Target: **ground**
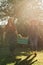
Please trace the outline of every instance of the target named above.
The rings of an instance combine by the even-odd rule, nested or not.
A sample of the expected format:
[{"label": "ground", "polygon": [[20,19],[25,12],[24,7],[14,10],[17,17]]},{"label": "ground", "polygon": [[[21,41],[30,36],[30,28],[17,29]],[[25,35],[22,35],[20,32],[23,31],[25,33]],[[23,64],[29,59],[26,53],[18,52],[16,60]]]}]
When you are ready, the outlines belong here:
[{"label": "ground", "polygon": [[[0,48],[0,65],[15,65],[15,62],[13,62],[13,60],[11,60],[11,56],[9,60],[9,57],[8,56],[11,53],[9,52],[9,48]],[[17,58],[16,60],[18,61],[17,59],[23,58],[21,60],[22,60],[27,57],[30,53],[33,53],[34,54],[34,52],[29,52],[29,48],[19,48],[14,51],[16,56],[16,58]],[[37,55],[34,60],[37,59],[37,61],[33,64],[32,65],[43,65],[43,51],[37,51],[36,53],[37,53]],[[13,57],[14,58],[14,57]],[[14,60],[15,60],[15,59]]]},{"label": "ground", "polygon": [[36,57],[38,61],[32,65],[43,65],[43,51],[38,51],[37,53],[37,57]]}]

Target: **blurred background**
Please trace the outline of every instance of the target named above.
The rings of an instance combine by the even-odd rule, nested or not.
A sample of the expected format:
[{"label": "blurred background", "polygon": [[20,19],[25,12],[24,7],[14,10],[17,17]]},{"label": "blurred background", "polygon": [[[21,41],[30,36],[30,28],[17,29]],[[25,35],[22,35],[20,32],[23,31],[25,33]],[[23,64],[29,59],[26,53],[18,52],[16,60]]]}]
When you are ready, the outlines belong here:
[{"label": "blurred background", "polygon": [[[43,52],[42,53],[41,51],[43,51],[43,4],[43,0],[0,0],[0,53],[3,53],[1,54],[0,54],[0,58],[2,54],[3,55],[5,52],[7,54],[8,52],[8,56],[10,52],[9,51],[9,47],[7,47],[8,43],[7,45],[6,42],[4,39],[4,31],[7,24],[8,26],[8,21],[10,17],[14,18],[13,24],[15,25],[17,32],[15,35],[17,34],[18,37],[15,36],[18,41],[18,45],[16,47],[16,52],[15,50],[16,54],[19,52],[23,51],[24,52],[25,50],[28,55],[27,51],[28,52],[29,52],[30,55],[30,51],[38,51],[37,54],[39,55],[36,57],[40,59],[38,59],[39,61],[38,62],[40,65],[42,65],[43,63],[42,64],[41,63],[43,59],[41,56],[43,56]],[[19,41],[18,39],[19,37]],[[41,53],[40,55],[40,51]],[[40,64],[39,62],[40,60]],[[22,44],[19,44],[20,43]]]}]

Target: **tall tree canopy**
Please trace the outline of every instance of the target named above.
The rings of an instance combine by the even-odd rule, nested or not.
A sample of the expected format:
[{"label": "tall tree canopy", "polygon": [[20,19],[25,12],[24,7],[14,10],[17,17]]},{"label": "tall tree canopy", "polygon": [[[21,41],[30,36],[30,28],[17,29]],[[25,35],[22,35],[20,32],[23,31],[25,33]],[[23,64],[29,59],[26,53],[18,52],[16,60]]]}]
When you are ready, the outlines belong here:
[{"label": "tall tree canopy", "polygon": [[31,19],[35,19],[43,21],[43,1],[41,0],[42,1],[38,0],[31,0],[33,1],[29,0],[0,0],[0,18],[2,18],[8,16],[12,16],[16,17],[20,20],[22,20],[22,19],[27,22],[28,22],[29,18],[31,21]]}]

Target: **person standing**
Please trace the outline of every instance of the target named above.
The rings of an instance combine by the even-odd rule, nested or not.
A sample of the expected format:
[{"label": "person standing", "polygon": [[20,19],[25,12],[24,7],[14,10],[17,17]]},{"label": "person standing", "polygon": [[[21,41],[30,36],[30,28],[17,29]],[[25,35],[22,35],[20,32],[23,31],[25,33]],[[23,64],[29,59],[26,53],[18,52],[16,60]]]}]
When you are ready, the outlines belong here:
[{"label": "person standing", "polygon": [[9,47],[11,54],[12,56],[14,53],[14,51],[16,47],[17,43],[17,32],[16,27],[14,23],[14,20],[11,16],[8,20],[8,22],[4,29],[5,41],[5,42]]}]

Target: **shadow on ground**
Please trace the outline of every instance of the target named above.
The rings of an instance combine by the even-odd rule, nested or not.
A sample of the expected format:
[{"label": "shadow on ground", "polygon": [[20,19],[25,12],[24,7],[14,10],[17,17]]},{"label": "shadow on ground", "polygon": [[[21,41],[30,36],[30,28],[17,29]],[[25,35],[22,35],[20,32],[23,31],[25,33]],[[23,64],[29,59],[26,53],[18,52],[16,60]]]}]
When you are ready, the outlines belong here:
[{"label": "shadow on ground", "polygon": [[[10,54],[6,55],[0,55],[0,65],[10,65],[11,64],[12,65],[13,62],[13,65],[31,65],[37,61],[38,60],[34,60],[34,58],[38,55],[36,53],[32,54],[28,53],[30,54],[27,54],[28,51],[23,51],[25,50],[22,51],[20,48],[21,51],[20,50],[18,54],[17,50],[18,51],[16,48],[15,52],[17,52],[15,55],[11,56]],[[22,60],[22,58],[17,58],[17,56],[26,56],[26,58]],[[22,52],[20,51],[24,52],[25,53],[20,53]],[[6,53],[4,52],[1,54]],[[4,50],[5,50],[4,48],[3,52]]]},{"label": "shadow on ground", "polygon": [[[33,62],[33,60],[36,56],[36,54],[32,56],[32,54],[28,55],[25,59],[21,60],[21,58],[19,59],[16,58],[16,56],[8,56],[0,59],[0,65],[4,65],[8,64],[15,63],[14,65],[31,65],[38,60],[34,60]],[[32,58],[29,57],[33,56],[32,57]],[[29,60],[29,58],[30,58],[30,59]]]}]

